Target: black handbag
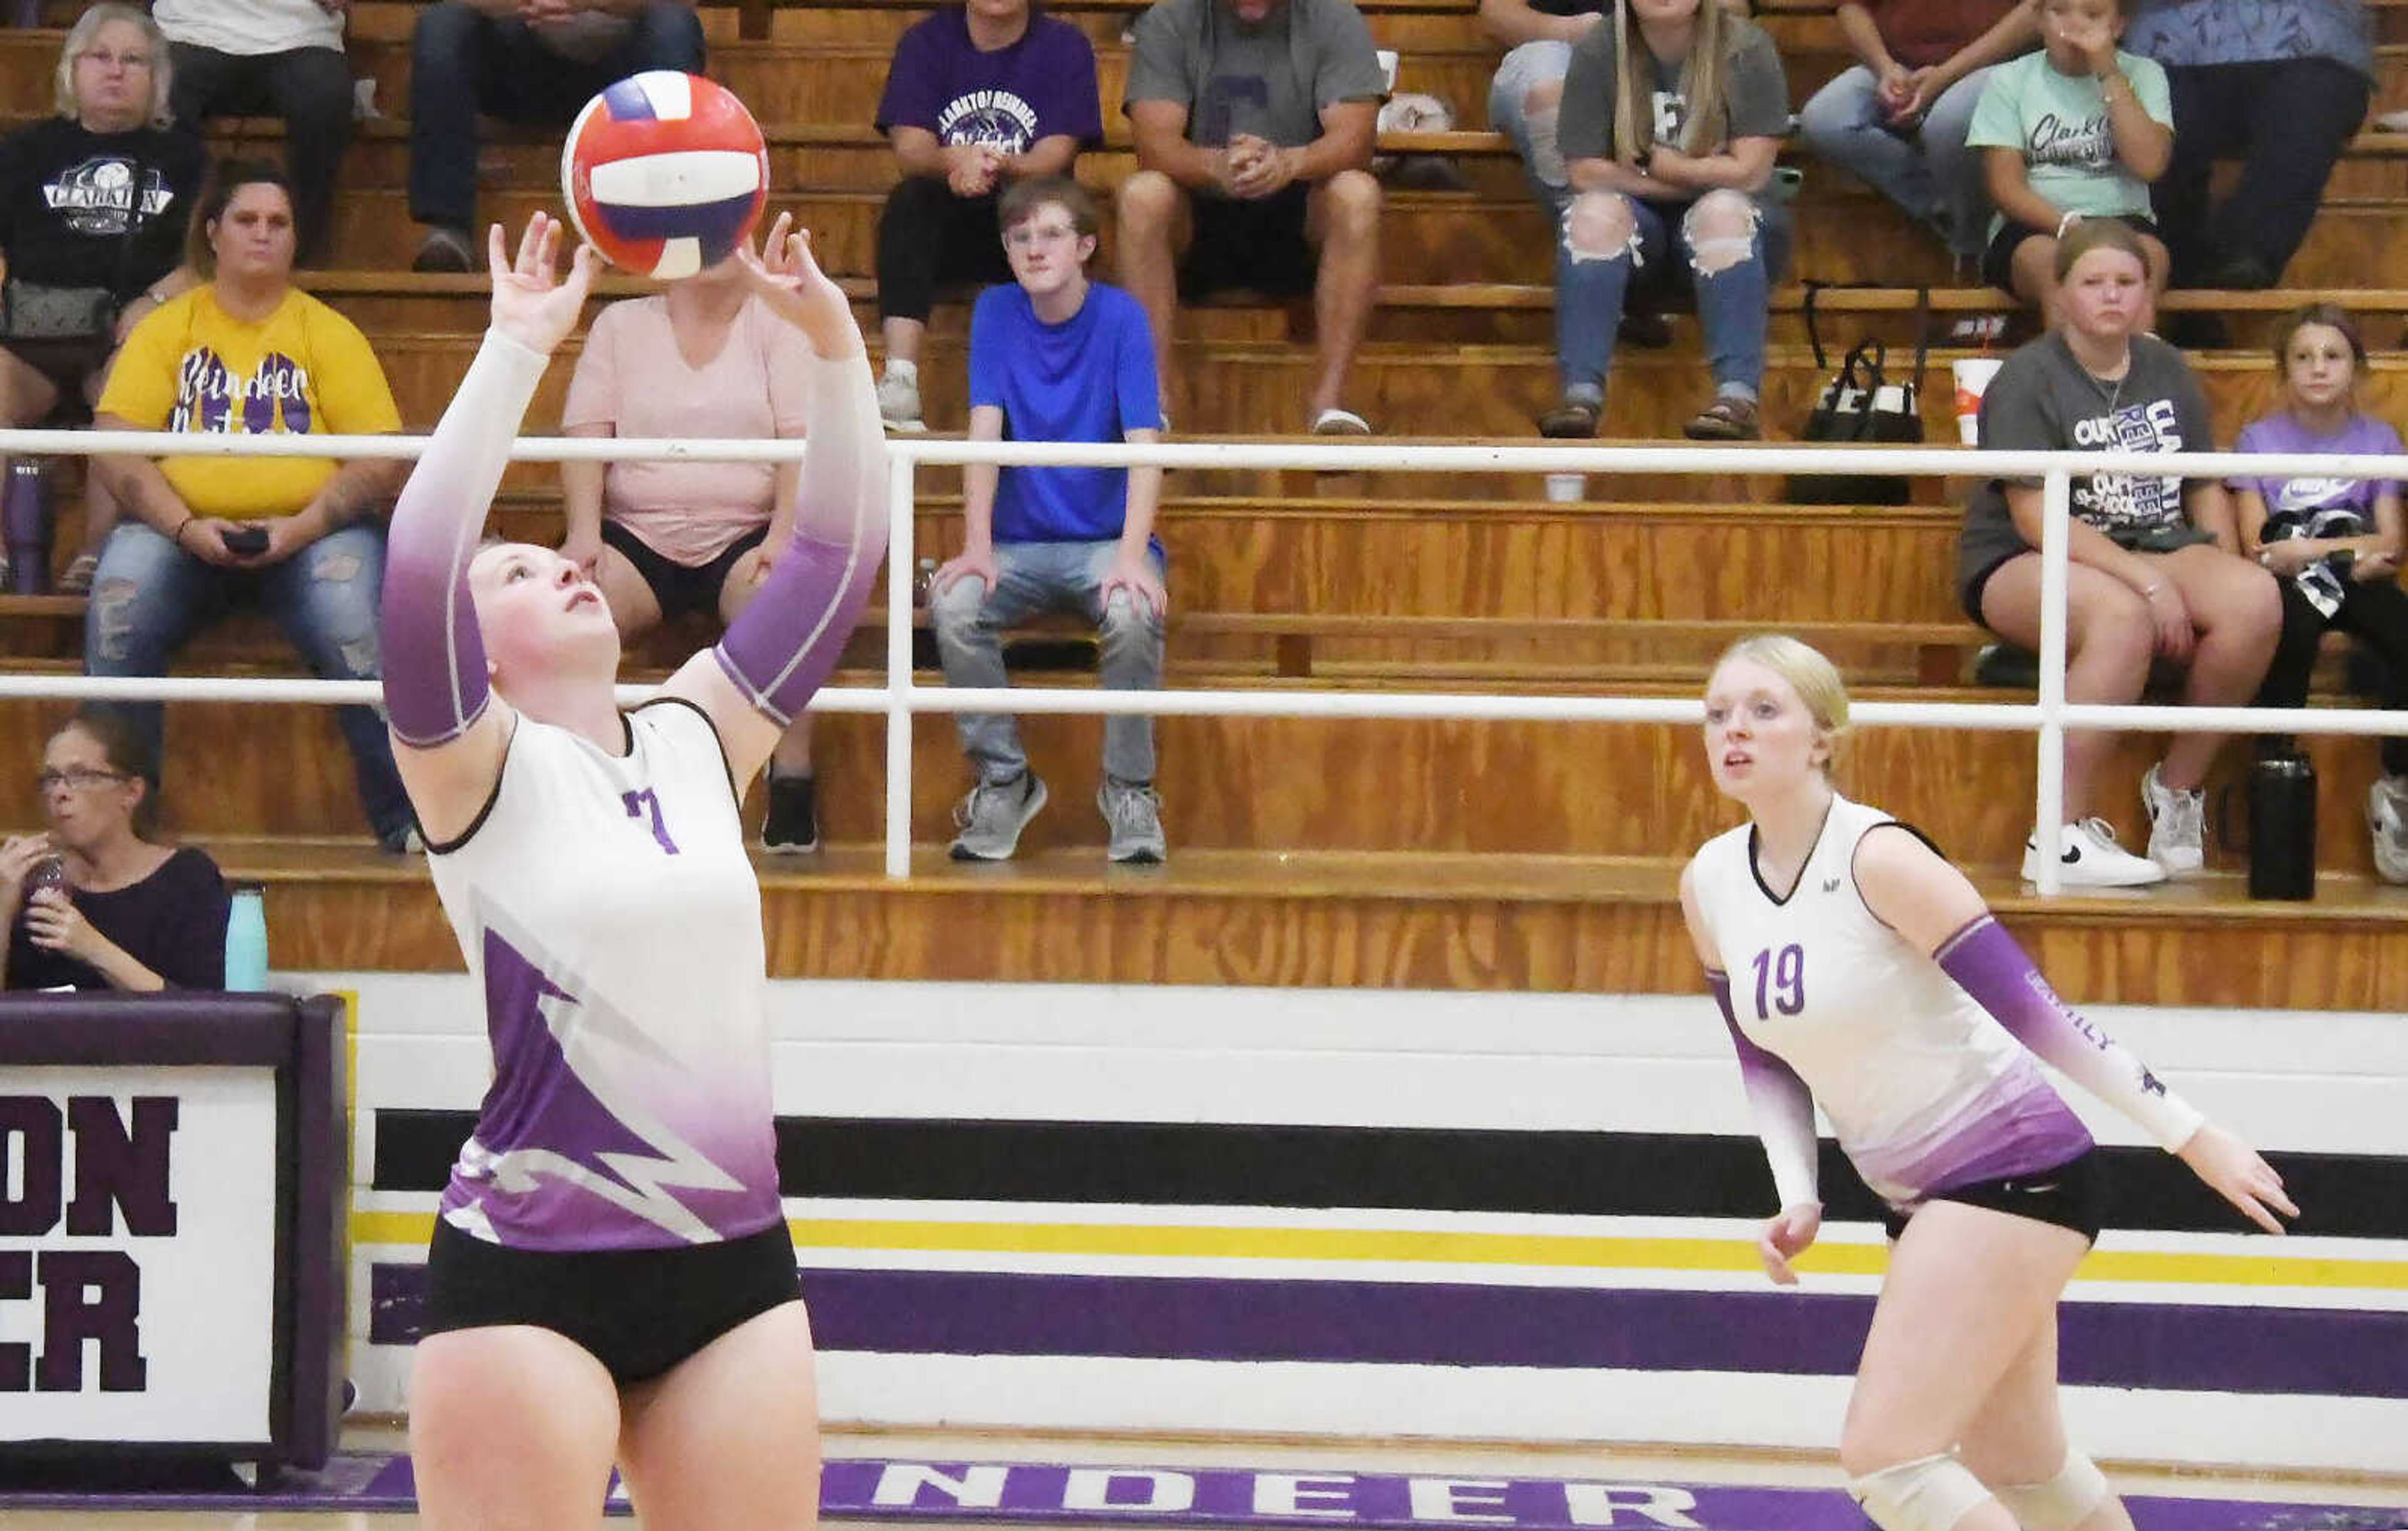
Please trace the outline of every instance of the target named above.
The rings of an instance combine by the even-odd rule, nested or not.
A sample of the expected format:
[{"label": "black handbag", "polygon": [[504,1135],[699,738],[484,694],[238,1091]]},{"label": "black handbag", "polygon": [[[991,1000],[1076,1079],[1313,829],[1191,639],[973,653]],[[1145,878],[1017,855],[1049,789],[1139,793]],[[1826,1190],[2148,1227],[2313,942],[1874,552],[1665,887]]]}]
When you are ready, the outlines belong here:
[{"label": "black handbag", "polygon": [[[122,307],[112,285],[61,285],[29,282],[11,277],[0,283],[0,340],[23,341],[112,340]],[[124,231],[116,244],[114,271],[122,279],[132,242],[142,225],[140,216],[147,175],[146,165],[137,159],[132,165],[132,190]]]},{"label": "black handbag", "polygon": [[[1893,383],[1886,375],[1886,347],[1876,338],[1864,338],[1847,351],[1836,372],[1830,374],[1799,435],[1801,441],[1842,446],[1921,443],[1925,437],[1919,404],[1928,354],[1928,288],[1917,289],[1917,341],[1912,378]],[[1792,503],[1819,504],[1902,505],[1910,498],[1910,480],[1904,475],[1792,475],[1785,494]],[[1830,366],[1815,317],[1816,295],[1822,284],[1807,283],[1802,308],[1818,373]]]},{"label": "black handbag", "polygon": [[17,341],[94,339],[111,337],[119,308],[114,293],[107,287],[69,287],[22,281],[12,278],[0,284],[0,338]]}]

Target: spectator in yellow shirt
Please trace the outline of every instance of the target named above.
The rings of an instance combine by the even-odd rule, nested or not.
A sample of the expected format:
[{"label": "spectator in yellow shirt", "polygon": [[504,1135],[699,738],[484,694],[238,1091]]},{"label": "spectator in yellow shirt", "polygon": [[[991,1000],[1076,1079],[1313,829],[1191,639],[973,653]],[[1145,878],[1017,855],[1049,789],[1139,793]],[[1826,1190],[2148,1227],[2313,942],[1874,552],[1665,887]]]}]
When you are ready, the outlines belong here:
[{"label": "spectator in yellow shirt", "polygon": [[[273,616],[322,678],[354,680],[380,677],[378,611],[385,546],[380,520],[402,477],[401,461],[252,456],[96,457],[93,466],[126,511],[103,549],[86,620],[86,670],[95,676],[159,676],[193,631],[229,604],[251,602]],[[292,285],[295,241],[291,191],[280,170],[261,163],[226,163],[201,201],[190,238],[189,261],[207,281],[164,304],[130,333],[96,409],[100,429],[227,434],[391,434],[401,428],[392,393],[366,337],[348,320]],[[380,718],[366,706],[339,709],[369,823],[386,850],[408,849],[413,825]],[[158,706],[129,708],[153,750],[160,739]]]}]

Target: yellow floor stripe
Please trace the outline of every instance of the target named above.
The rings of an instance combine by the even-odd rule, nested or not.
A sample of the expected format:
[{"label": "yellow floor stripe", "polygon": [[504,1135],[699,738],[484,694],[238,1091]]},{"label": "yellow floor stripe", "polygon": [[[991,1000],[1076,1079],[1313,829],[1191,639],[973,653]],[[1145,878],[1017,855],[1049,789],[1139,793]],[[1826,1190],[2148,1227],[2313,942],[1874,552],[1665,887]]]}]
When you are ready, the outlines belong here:
[{"label": "yellow floor stripe", "polygon": [[[797,1246],[832,1250],[1498,1266],[1563,1268],[1752,1271],[1758,1267],[1754,1247],[1744,1240],[1337,1228],[1050,1223],[797,1218],[788,1223]],[[2077,1280],[2131,1283],[2408,1290],[2408,1261],[2106,1251],[2090,1256],[2077,1273]],[[432,1231],[432,1213],[357,1210],[351,1218],[351,1239],[358,1244],[423,1245]],[[1800,1268],[1820,1274],[1879,1275],[1886,1263],[1879,1246],[1832,1243],[1810,1251]]]}]

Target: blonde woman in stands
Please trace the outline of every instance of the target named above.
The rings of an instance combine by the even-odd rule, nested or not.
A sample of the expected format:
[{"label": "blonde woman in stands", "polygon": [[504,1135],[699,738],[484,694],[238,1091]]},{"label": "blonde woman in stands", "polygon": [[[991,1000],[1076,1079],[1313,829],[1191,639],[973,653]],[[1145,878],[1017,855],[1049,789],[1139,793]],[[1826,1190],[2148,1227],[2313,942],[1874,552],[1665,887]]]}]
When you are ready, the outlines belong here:
[{"label": "blonde woman in stands", "polygon": [[[2271,576],[2240,555],[2233,508],[2221,482],[2101,473],[2073,479],[2070,551],[2067,695],[2071,701],[2114,705],[2138,701],[2157,660],[2185,668],[2184,701],[2203,706],[2245,706],[2265,676],[2281,627],[2281,604]],[[2165,452],[2214,451],[2211,419],[2198,380],[2174,347],[2139,331],[2149,288],[2143,243],[2114,220],[2089,220],[2057,243],[2053,279],[2062,293],[2063,325],[2012,354],[1990,383],[1981,408],[1980,446],[1989,450]],[[2204,778],[2225,736],[2202,732],[2177,734],[2141,784],[2151,829],[2147,859],[2124,851],[2097,807],[2096,777],[2114,736],[2084,730],[2066,737],[2061,880],[2069,886],[2140,885],[2203,869]],[[1971,499],[1959,546],[1959,594],[1968,614],[2014,644],[2040,648],[2042,484],[2038,479],[1990,479]],[[2037,833],[2022,865],[2026,879],[2038,879]]]},{"label": "blonde woman in stands", "polygon": [[1756,25],[1701,0],[1617,0],[1611,17],[1573,44],[1564,85],[1556,136],[1573,194],[1563,214],[1556,248],[1556,338],[1561,400],[1537,422],[1543,436],[1585,438],[1598,431],[1616,331],[1633,284],[1639,278],[1685,279],[1694,290],[1715,394],[1684,427],[1693,439],[1736,440],[1758,438],[1770,281],[1786,243],[1784,209],[1765,195],[1789,118],[1787,88],[1774,44]]},{"label": "blonde woman in stands", "polygon": [[1966,878],[1913,828],[1835,792],[1830,770],[1847,727],[1847,694],[1828,659],[1797,640],[1773,635],[1738,643],[1715,667],[1705,694],[1705,751],[1715,786],[1747,809],[1749,823],[1709,840],[1683,872],[1680,893],[1687,927],[1737,1052],[1749,1109],[1769,1157],[1781,1209],[1761,1232],[1757,1252],[1770,1278],[1786,1285],[1820,1230],[1816,1106],[1867,1184],[1884,1199],[1892,1249],[1840,1437],[1850,1492],[1883,1531],[2130,1531],[2132,1523],[2099,1468],[2069,1442],[2058,1402],[2057,1304],[2100,1229],[2101,1168],[2088,1131],[2035,1065],[2039,1058],[2125,1117],[2269,1234],[2298,1214],[2278,1176],[2251,1148],[2172,1093],[2137,1059],[2060,1000]]},{"label": "blonde woman in stands", "polygon": [[602,592],[575,562],[550,548],[478,541],[525,411],[555,350],[575,326],[597,261],[580,248],[565,280],[555,278],[560,225],[537,213],[511,260],[494,228],[492,325],[395,508],[382,608],[386,701],[403,777],[428,842],[432,877],[485,1003],[495,1078],[440,1205],[410,1389],[410,1447],[424,1520],[434,1531],[559,1531],[594,1525],[615,1461],[650,1531],[808,1531],[817,1519],[819,1454],[811,1338],[779,1189],[765,1021],[763,908],[740,819],[741,794],[829,671],[867,601],[884,551],[885,444],[868,365],[848,300],[781,217],[745,272],[804,359],[811,454],[785,546],[757,598],[645,705],[622,711],[613,697],[621,643]]},{"label": "blonde woman in stands", "polygon": [[[808,367],[782,321],[753,293],[747,270],[733,257],[654,294],[609,305],[595,315],[573,372],[561,425],[567,436],[583,437],[797,438],[808,408]],[[598,585],[625,642],[687,612],[701,611],[731,622],[760,592],[791,536],[801,475],[799,464],[624,461],[562,464],[566,527],[562,551]],[[807,715],[782,737],[770,764],[762,845],[773,852],[809,852],[819,846]]]},{"label": "blonde woman in stands", "polygon": [[[95,402],[117,351],[135,324],[199,279],[181,261],[185,233],[203,179],[204,151],[197,134],[169,122],[171,75],[165,41],[142,7],[108,1],[86,9],[68,32],[56,69],[53,113],[0,141],[0,426],[39,425],[64,401],[80,408]],[[88,476],[82,549],[61,578],[64,594],[85,593],[117,511],[116,501]],[[0,550],[0,580],[6,578],[7,555]]]},{"label": "blonde woman in stands", "polygon": [[[2322,634],[2335,626],[2372,647],[2385,665],[2385,708],[2408,708],[2408,594],[2397,582],[2405,536],[2399,482],[2310,474],[2295,476],[2255,475],[2231,480],[2243,549],[2275,577],[2284,608],[2283,638],[2259,698],[2269,707],[2304,707]],[[2276,334],[2272,354],[2283,383],[2282,408],[2243,429],[2235,449],[2242,451],[2399,456],[2403,449],[2397,430],[2358,408],[2357,385],[2367,353],[2356,322],[2338,306],[2316,303],[2293,311]],[[2382,775],[2370,788],[2367,804],[2376,871],[2387,883],[2408,883],[2408,739],[2393,736],[2381,740]]]},{"label": "blonde woman in stands", "polygon": [[1997,209],[1981,271],[1984,279],[2037,307],[2050,324],[2060,322],[2054,276],[2056,245],[2086,219],[2116,218],[2138,230],[2146,259],[2150,308],[2141,328],[2153,329],[2155,298],[2166,288],[2168,253],[2151,222],[2149,184],[2167,172],[2175,135],[2168,82],[2162,66],[2116,47],[2126,25],[2119,0],[2040,0],[2042,47],[1994,69],[1974,109],[1966,142],[1983,153],[1989,198]]}]

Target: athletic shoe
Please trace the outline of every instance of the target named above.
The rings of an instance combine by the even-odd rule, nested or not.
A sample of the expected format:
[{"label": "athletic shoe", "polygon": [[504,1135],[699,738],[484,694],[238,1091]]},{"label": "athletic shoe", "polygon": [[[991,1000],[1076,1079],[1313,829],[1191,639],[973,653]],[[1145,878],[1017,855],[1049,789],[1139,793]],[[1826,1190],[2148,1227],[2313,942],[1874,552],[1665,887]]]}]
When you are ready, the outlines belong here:
[{"label": "athletic shoe", "polygon": [[2408,884],[2408,777],[2387,776],[2378,778],[2369,788],[2367,812],[2372,838],[2373,862],[2379,877],[2388,884]]},{"label": "athletic shoe", "polygon": [[439,274],[469,274],[479,269],[479,250],[466,230],[439,225],[429,225],[413,260],[411,268],[414,272]]},{"label": "athletic shoe", "polygon": [[386,854],[400,856],[423,853],[425,848],[423,837],[413,823],[381,834],[378,837],[380,847]]},{"label": "athletic shoe", "polygon": [[[2148,885],[2166,880],[2166,869],[2154,861],[2131,854],[2118,845],[2114,829],[2103,819],[2094,816],[2065,825],[2061,840],[2059,880],[2065,887],[2125,887]],[[2036,836],[2028,841],[2021,873],[2026,881],[2039,882],[2040,855]]]},{"label": "athletic shoe", "polygon": [[2153,765],[2145,774],[2142,785],[2143,802],[2151,824],[2148,855],[2172,877],[2192,877],[2203,871],[2204,791],[2200,789],[2177,790],[2162,785],[2160,766]]},{"label": "athletic shoe", "polygon": [[916,376],[900,376],[890,370],[878,385],[876,394],[882,423],[889,433],[918,434],[925,430],[921,394]]},{"label": "athletic shoe", "polygon": [[1018,779],[1000,784],[979,783],[957,805],[953,814],[959,831],[949,851],[953,859],[962,861],[1002,861],[1011,858],[1023,829],[1045,805],[1048,794],[1042,780],[1025,770]]},{"label": "athletic shoe", "polygon": [[767,804],[762,833],[763,849],[770,853],[799,854],[816,851],[821,844],[815,810],[815,779],[810,775],[781,776],[772,773],[768,780]]},{"label": "athletic shoe", "polygon": [[1129,784],[1108,777],[1096,800],[1110,831],[1108,859],[1118,864],[1156,865],[1167,859],[1167,841],[1160,821],[1160,798],[1153,787]]}]

